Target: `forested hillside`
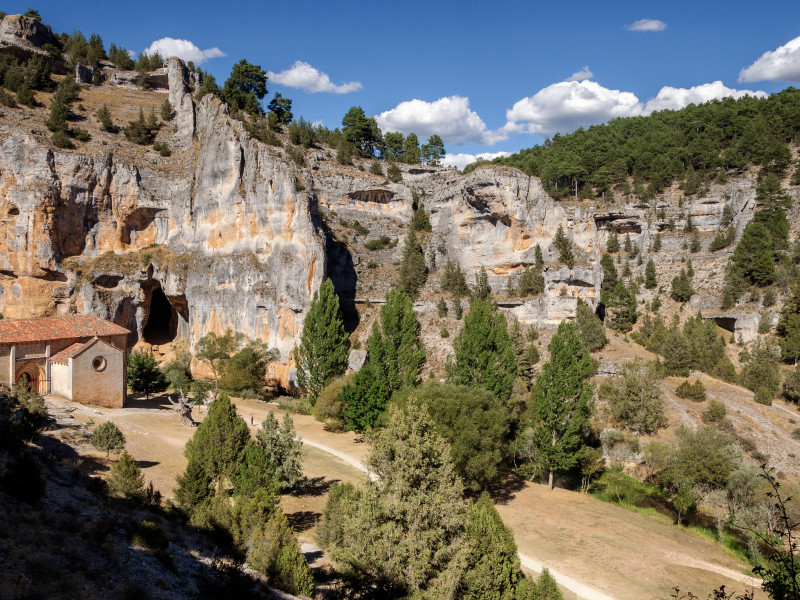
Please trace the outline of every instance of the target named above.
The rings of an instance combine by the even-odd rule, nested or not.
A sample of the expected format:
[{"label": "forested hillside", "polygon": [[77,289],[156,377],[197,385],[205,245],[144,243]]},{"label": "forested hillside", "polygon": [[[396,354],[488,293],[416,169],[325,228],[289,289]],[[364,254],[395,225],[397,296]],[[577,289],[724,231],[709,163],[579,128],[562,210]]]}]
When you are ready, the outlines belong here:
[{"label": "forested hillside", "polygon": [[[795,143],[800,129],[800,90],[790,87],[767,98],[745,97],[737,100],[730,98],[689,106],[680,110],[666,110],[646,116],[615,119],[606,124],[578,130],[568,135],[555,135],[545,143],[493,161],[497,164],[513,166],[540,178],[547,191],[555,198],[572,194],[581,199],[607,194],[611,189],[626,194],[633,192],[642,199],[649,199],[677,180],[687,194],[697,193],[705,183],[744,171],[751,163],[760,166],[764,174],[784,175],[792,164],[790,144]],[[792,174],[792,183],[800,185],[800,167]],[[629,186],[628,177],[633,177],[634,189]]]}]

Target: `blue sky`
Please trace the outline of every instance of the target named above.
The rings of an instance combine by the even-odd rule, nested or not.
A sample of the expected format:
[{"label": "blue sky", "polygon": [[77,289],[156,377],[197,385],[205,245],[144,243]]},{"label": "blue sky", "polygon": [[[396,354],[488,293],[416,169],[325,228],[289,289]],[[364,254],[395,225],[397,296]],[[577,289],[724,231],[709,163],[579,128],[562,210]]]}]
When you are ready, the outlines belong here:
[{"label": "blue sky", "polygon": [[463,154],[458,164],[479,153],[512,152],[541,142],[546,136],[620,116],[627,116],[748,91],[768,94],[800,82],[800,2],[686,1],[658,2],[487,2],[474,7],[462,2],[338,2],[324,1],[156,2],[145,0],[129,3],[64,0],[40,2],[6,2],[2,9],[12,14],[34,6],[55,31],[79,29],[138,52],[152,47],[191,55],[222,84],[234,63],[243,57],[270,72],[269,90],[292,98],[294,114],[336,128],[349,107],[357,104],[376,117],[384,130],[415,131],[424,141],[430,133],[441,133],[450,155]]}]

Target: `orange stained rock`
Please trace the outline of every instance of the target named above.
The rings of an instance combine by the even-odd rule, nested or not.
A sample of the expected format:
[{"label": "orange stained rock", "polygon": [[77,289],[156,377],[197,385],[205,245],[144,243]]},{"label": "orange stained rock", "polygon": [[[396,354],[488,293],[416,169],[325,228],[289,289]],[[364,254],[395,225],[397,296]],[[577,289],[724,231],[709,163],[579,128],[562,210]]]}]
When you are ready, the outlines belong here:
[{"label": "orange stained rock", "polygon": [[285,241],[292,241],[294,237],[294,231],[292,227],[293,222],[296,212],[296,206],[290,197],[285,203],[286,213],[284,221],[283,234],[282,234]]}]

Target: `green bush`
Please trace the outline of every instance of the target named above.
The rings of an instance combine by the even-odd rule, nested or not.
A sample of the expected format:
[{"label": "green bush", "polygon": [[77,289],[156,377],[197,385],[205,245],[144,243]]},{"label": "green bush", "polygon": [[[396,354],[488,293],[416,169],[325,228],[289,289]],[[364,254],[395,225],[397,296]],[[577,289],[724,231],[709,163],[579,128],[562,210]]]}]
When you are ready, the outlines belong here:
[{"label": "green bush", "polygon": [[91,437],[91,444],[99,450],[106,451],[106,460],[108,460],[110,451],[117,452],[123,450],[126,442],[124,435],[114,423],[110,421],[106,421],[96,428]]},{"label": "green bush", "polygon": [[168,541],[164,529],[155,523],[146,520],[137,523],[132,535],[132,544],[153,552],[164,552],[168,550]]},{"label": "green bush", "polygon": [[314,415],[317,420],[325,423],[327,428],[338,430],[344,429],[344,421],[343,406],[339,397],[345,386],[352,384],[356,376],[356,373],[349,373],[330,382],[320,393],[314,405]]},{"label": "green bush", "polygon": [[380,250],[390,246],[392,240],[387,236],[381,236],[381,237],[367,242],[364,244],[366,249],[373,251]]},{"label": "green bush", "polygon": [[760,387],[755,391],[754,399],[756,403],[768,406],[772,406],[772,394],[768,387]]},{"label": "green bush", "polygon": [[70,149],[75,147],[66,131],[62,130],[58,130],[52,134],[51,141],[56,148]]},{"label": "green bush", "polygon": [[620,376],[606,379],[598,388],[598,399],[606,405],[606,412],[613,424],[639,432],[651,433],[667,424],[667,416],[663,393],[658,374],[652,366],[645,363],[635,362],[624,365]]},{"label": "green bush", "polygon": [[694,384],[690,384],[687,379],[676,388],[676,395],[680,398],[685,399],[689,399],[696,402],[702,402],[706,400],[706,390],[703,384],[698,379]]},{"label": "green bush", "polygon": [[725,404],[718,400],[712,399],[709,404],[708,408],[701,414],[702,421],[707,424],[716,424],[722,422],[726,415],[727,411]]}]

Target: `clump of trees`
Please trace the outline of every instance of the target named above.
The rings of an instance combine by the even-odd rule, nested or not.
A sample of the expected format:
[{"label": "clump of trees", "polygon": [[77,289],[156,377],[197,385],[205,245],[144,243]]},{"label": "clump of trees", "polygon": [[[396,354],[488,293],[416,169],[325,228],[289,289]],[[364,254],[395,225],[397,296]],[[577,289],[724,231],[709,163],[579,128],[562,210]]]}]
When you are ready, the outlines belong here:
[{"label": "clump of trees", "polygon": [[309,596],[313,591],[313,579],[286,518],[280,510],[279,489],[300,481],[298,458],[299,453],[290,419],[285,419],[282,428],[276,428],[277,421],[267,419],[256,440],[251,439],[247,425],[223,391],[211,404],[206,417],[186,446],[187,468],[183,475],[178,477],[175,494],[177,506],[185,512],[191,525],[212,534],[220,544],[232,551],[245,554],[250,565],[268,576],[271,584],[291,594]]},{"label": "clump of trees", "polygon": [[[522,577],[513,539],[487,496],[471,503],[463,500],[463,488],[453,463],[449,446],[440,434],[425,405],[410,402],[404,411],[391,406],[386,428],[375,433],[367,466],[377,477],[358,486],[338,484],[332,488],[318,531],[319,539],[352,589],[382,597],[418,596],[444,599],[483,598],[490,591],[494,598],[534,598],[539,585]],[[551,584],[543,581],[542,589]]]},{"label": "clump of trees", "polygon": [[699,370],[728,382],[737,382],[737,376],[735,368],[726,354],[726,343],[724,338],[718,334],[715,322],[710,319],[704,319],[699,312],[693,317],[689,317],[681,328],[677,315],[668,327],[660,315],[645,315],[640,329],[632,335],[633,339],[649,350],[662,356],[667,374],[687,377],[691,370]]},{"label": "clump of trees", "polygon": [[[633,178],[636,195],[648,201],[677,180],[709,179],[729,171],[741,172],[750,164],[760,165],[764,175],[764,195],[775,182],[768,175],[782,176],[792,163],[788,144],[800,130],[794,115],[800,95],[800,90],[789,88],[767,98],[722,99],[673,111],[660,111],[647,116],[616,119],[607,124],[548,139],[541,145],[492,161],[496,163],[517,167],[527,174],[539,176],[548,194],[557,199],[579,190],[584,197],[602,196],[616,186],[622,193],[631,192],[629,178]],[[703,128],[691,127],[697,121],[706,124]],[[694,149],[690,156],[685,154],[688,147]],[[684,189],[687,194],[696,190]]]}]

